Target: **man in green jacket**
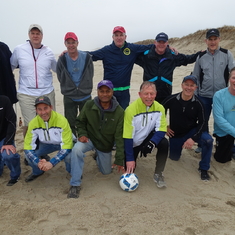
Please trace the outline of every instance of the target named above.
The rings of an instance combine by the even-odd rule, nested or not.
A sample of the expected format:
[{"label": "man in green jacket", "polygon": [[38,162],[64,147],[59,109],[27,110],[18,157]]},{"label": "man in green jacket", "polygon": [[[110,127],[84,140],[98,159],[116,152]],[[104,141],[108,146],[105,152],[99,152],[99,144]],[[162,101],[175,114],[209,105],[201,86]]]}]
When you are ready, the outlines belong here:
[{"label": "man in green jacket", "polygon": [[[68,194],[68,198],[79,198],[81,179],[83,171],[85,153],[91,150],[95,150],[97,156],[96,161],[99,169],[102,174],[111,174],[113,166],[117,166],[119,172],[120,170],[124,171],[124,144],[122,136],[123,128],[124,111],[119,104],[113,94],[113,85],[111,81],[107,80],[99,81],[97,88],[97,94],[99,95],[92,100],[87,101],[77,119],[78,142],[74,146],[71,153],[67,157],[66,162],[69,162],[71,167],[70,171],[71,177],[70,183],[71,187]],[[114,164],[112,165],[112,148],[116,143],[116,151]]]}]

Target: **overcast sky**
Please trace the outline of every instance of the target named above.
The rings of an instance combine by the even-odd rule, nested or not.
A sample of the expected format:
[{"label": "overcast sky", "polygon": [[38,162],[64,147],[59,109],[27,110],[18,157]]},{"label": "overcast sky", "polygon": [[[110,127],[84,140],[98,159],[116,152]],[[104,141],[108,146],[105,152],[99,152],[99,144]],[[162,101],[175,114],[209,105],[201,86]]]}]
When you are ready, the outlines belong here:
[{"label": "overcast sky", "polygon": [[44,33],[43,43],[51,48],[55,54],[60,52],[65,49],[63,42],[65,33],[71,31],[76,33],[79,38],[79,49],[84,50],[93,50],[99,48],[112,42],[112,29],[118,25],[124,26],[127,32],[127,42],[134,42],[149,39],[154,39],[157,34],[162,31],[168,34],[169,37],[180,37],[185,36],[198,30],[216,27],[221,27],[225,25],[234,25],[235,20],[234,16],[235,8],[235,0],[166,0],[162,1],[158,0],[116,0],[118,1],[108,0],[7,0],[1,1],[0,12],[0,41],[6,42],[12,51],[17,45],[25,42],[28,38],[28,31],[29,25],[35,23],[42,26]]}]

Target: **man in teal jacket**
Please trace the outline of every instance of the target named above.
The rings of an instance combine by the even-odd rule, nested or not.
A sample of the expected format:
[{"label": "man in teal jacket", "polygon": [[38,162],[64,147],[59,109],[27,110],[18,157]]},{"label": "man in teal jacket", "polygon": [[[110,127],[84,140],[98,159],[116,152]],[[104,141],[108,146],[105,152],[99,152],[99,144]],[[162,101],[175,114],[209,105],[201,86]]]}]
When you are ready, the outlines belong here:
[{"label": "man in teal jacket", "polygon": [[71,187],[68,194],[68,198],[77,198],[79,197],[81,181],[83,170],[85,153],[91,150],[95,150],[97,155],[96,160],[99,169],[102,174],[110,174],[112,170],[112,147],[116,144],[116,151],[114,164],[113,166],[117,166],[118,170],[124,171],[124,144],[122,136],[123,128],[124,111],[119,104],[113,94],[113,85],[111,81],[107,80],[99,81],[97,88],[97,94],[99,95],[92,100],[87,101],[77,119],[78,142],[74,146],[71,153],[66,158],[66,162],[70,162],[71,166],[70,173],[72,175],[70,182]]}]

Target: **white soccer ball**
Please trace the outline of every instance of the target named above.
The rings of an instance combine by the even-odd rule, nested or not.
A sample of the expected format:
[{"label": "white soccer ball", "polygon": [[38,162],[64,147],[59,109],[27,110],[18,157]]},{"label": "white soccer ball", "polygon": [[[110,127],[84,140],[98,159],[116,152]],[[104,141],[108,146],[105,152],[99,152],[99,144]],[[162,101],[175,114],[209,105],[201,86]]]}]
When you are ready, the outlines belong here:
[{"label": "white soccer ball", "polygon": [[133,191],[137,189],[139,185],[138,177],[133,173],[129,174],[125,173],[126,174],[121,175],[119,182],[120,187],[125,191],[129,192]]}]

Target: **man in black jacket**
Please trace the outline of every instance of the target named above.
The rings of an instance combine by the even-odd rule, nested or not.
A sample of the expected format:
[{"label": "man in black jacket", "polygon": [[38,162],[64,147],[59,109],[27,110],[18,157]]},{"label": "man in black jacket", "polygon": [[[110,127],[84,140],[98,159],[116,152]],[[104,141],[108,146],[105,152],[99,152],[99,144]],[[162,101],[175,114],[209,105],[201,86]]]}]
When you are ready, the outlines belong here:
[{"label": "man in black jacket", "polygon": [[156,86],[157,90],[157,97],[154,99],[160,103],[168,96],[172,94],[172,89],[173,73],[175,68],[183,65],[186,66],[187,64],[194,63],[196,59],[200,52],[191,55],[177,54],[177,55],[168,48],[168,35],[162,32],[157,35],[155,39],[154,44],[151,49],[144,52],[143,54],[139,55],[135,63],[142,67],[144,70],[143,81],[147,81],[154,82]]},{"label": "man in black jacket", "polygon": [[197,88],[197,81],[195,76],[189,75],[184,78],[182,84],[182,92],[172,95],[166,98],[163,102],[163,106],[164,106],[167,114],[168,108],[170,115],[169,120],[170,124],[167,129],[167,135],[169,136],[170,150],[169,158],[173,160],[178,161],[181,155],[182,149],[192,149],[193,145],[201,138],[202,142],[202,149],[201,160],[199,164],[199,169],[198,169],[201,174],[201,179],[206,181],[210,179],[207,171],[210,167],[210,161],[212,150],[213,144],[213,140],[211,136],[205,130],[205,113],[203,105],[194,93]]}]

